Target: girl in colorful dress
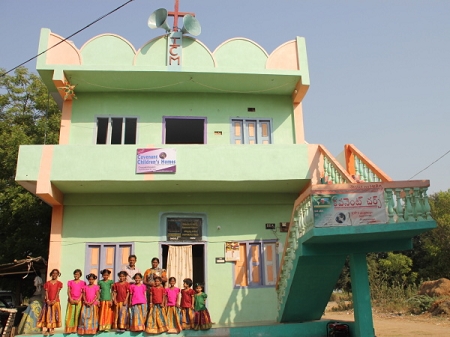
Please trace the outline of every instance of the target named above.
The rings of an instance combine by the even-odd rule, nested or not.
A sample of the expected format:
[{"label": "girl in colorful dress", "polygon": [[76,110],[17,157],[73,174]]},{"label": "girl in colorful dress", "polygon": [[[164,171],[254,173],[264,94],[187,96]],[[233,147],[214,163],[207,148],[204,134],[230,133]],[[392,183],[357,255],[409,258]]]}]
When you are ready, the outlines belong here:
[{"label": "girl in colorful dress", "polygon": [[161,283],[162,283],[161,277],[155,275],[154,279],[155,285],[151,287],[150,294],[150,310],[146,328],[145,332],[151,334],[157,334],[165,332],[168,330],[167,325],[167,319],[166,314],[164,308],[164,298],[165,290]]},{"label": "girl in colorful dress", "polygon": [[176,281],[176,277],[169,277],[169,287],[165,289],[165,293],[166,307],[165,307],[167,319],[167,329],[168,327],[167,333],[174,333],[179,334],[182,328],[180,321],[179,304],[180,292],[179,288],[175,287]]},{"label": "girl in colorful dress", "polygon": [[79,335],[90,334],[96,334],[98,330],[98,307],[99,303],[98,301],[100,293],[100,287],[94,284],[97,277],[95,274],[90,274],[86,276],[89,284],[84,287],[82,292],[83,302],[83,306],[81,312],[79,323],[77,331]]},{"label": "girl in colorful dress", "polygon": [[210,316],[205,304],[207,296],[203,291],[203,284],[197,283],[195,287],[194,304],[195,313],[194,322],[194,330],[209,330],[212,326]]},{"label": "girl in colorful dress", "polygon": [[65,320],[65,329],[64,333],[76,333],[82,306],[82,290],[86,285],[85,281],[81,280],[82,273],[80,269],[76,269],[73,273],[75,279],[68,281],[68,290],[67,288],[68,299],[66,315]]},{"label": "girl in colorful dress", "polygon": [[112,307],[112,298],[111,289],[114,283],[114,281],[109,278],[111,271],[107,269],[100,271],[103,279],[98,282],[100,289],[100,301],[99,324],[99,331],[108,331],[111,329],[114,315]]},{"label": "girl in colorful dress", "polygon": [[61,274],[58,269],[53,269],[50,274],[51,280],[47,281],[44,285],[45,295],[45,302],[39,318],[37,326],[43,329],[43,335],[49,335],[47,334],[54,335],[54,329],[62,326],[61,317],[61,311],[59,295],[61,288],[62,290],[63,284],[57,279]]},{"label": "girl in colorful dress", "polygon": [[182,329],[194,329],[194,299],[195,291],[191,288],[193,283],[192,279],[187,278],[183,280],[183,287],[184,287],[181,291],[180,318]]},{"label": "girl in colorful dress", "polygon": [[130,331],[137,332],[143,331],[145,328],[145,324],[147,316],[147,309],[146,286],[142,282],[142,273],[136,273],[133,278],[135,283],[130,285],[131,307],[130,327]]},{"label": "girl in colorful dress", "polygon": [[130,285],[127,281],[127,273],[124,271],[118,272],[119,282],[114,283],[113,288],[114,314],[113,329],[117,329],[118,332],[123,332],[129,328],[128,301],[130,288]]}]

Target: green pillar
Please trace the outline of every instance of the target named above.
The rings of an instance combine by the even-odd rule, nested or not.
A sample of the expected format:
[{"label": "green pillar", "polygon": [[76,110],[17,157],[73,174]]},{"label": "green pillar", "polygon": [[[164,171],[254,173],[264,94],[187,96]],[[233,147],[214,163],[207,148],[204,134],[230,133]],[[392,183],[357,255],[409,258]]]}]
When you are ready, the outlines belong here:
[{"label": "green pillar", "polygon": [[354,309],[355,323],[354,327],[355,331],[351,334],[356,337],[374,337],[374,331],[371,305],[367,263],[365,254],[350,254],[350,271],[352,290]]}]

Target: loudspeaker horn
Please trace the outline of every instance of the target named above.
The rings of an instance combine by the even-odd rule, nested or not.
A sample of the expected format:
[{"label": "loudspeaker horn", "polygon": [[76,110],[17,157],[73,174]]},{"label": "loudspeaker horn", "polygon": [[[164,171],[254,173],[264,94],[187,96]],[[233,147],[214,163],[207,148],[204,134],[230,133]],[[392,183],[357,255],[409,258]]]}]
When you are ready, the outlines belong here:
[{"label": "loudspeaker horn", "polygon": [[165,8],[161,8],[156,10],[149,16],[148,23],[149,28],[153,29],[158,28],[162,28],[166,30],[167,32],[171,30],[169,26],[166,21],[168,16],[168,12]]},{"label": "loudspeaker horn", "polygon": [[183,27],[181,30],[183,34],[186,33],[190,34],[194,36],[198,36],[201,32],[201,27],[199,22],[196,18],[189,14],[188,14],[183,17]]}]

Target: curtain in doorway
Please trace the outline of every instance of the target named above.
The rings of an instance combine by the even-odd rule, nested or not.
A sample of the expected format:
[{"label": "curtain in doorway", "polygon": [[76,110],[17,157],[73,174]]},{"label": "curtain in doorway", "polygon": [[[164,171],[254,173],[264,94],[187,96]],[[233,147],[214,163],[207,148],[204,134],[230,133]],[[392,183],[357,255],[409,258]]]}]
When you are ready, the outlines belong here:
[{"label": "curtain in doorway", "polygon": [[181,246],[177,245],[174,246],[170,245],[168,253],[167,272],[167,278],[175,277],[177,281],[176,286],[181,289],[183,288],[183,279],[188,278],[193,279],[192,249],[192,245]]}]

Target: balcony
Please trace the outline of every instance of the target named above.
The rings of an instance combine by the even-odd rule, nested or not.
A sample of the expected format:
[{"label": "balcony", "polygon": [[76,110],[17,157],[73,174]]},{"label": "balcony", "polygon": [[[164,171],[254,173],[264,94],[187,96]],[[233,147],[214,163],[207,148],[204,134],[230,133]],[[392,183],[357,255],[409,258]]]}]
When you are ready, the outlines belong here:
[{"label": "balcony", "polygon": [[[412,248],[412,237],[436,227],[436,222],[432,219],[427,193],[429,181],[380,181],[384,179],[381,175],[376,182],[368,182],[337,184],[322,184],[312,185],[305,189],[294,204],[289,232],[287,236],[279,272],[277,286],[279,317],[280,322],[302,322],[320,319],[347,256],[350,256],[351,270],[358,276],[364,275],[363,280],[352,282],[352,289],[357,293],[357,287],[364,287],[364,299],[355,305],[355,312],[365,306],[365,311],[370,310],[370,305],[365,254],[371,252],[407,250]],[[304,304],[301,309],[297,307],[300,301]],[[361,325],[372,323],[371,315],[370,320]]]},{"label": "balcony", "polygon": [[88,146],[66,145],[24,145],[20,147],[16,177],[16,181],[30,191],[39,195],[39,185],[46,185],[46,189],[55,188],[63,194],[70,193],[162,193],[205,192],[252,192],[297,193],[307,186],[309,175],[308,145],[172,145],[163,147],[176,149],[176,173],[136,174],[136,149],[146,147],[141,145],[96,145]]}]

